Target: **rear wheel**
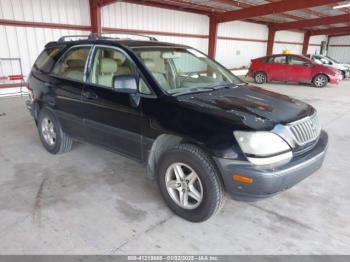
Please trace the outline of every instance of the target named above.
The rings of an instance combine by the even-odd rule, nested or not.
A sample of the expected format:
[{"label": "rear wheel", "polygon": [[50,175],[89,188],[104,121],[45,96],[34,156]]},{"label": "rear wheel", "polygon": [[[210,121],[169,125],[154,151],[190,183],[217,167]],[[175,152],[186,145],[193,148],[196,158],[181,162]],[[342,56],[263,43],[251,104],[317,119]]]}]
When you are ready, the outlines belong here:
[{"label": "rear wheel", "polygon": [[267,77],[265,73],[261,72],[257,72],[254,77],[255,82],[258,84],[263,84],[267,82]]},{"label": "rear wheel", "polygon": [[72,146],[73,140],[63,131],[61,126],[57,118],[53,112],[46,108],[40,110],[38,117],[38,130],[41,141],[43,145],[47,151],[53,154],[59,154],[64,153],[70,151]]},{"label": "rear wheel", "polygon": [[315,87],[320,87],[318,88],[325,87],[328,83],[328,77],[326,75],[322,74],[319,74],[315,76],[313,80],[313,83]]},{"label": "rear wheel", "polygon": [[223,187],[216,167],[208,155],[202,150],[196,146],[189,144],[181,144],[169,150],[162,155],[157,168],[158,172],[157,177],[159,187],[162,195],[165,201],[172,211],[184,219],[195,222],[200,222],[208,219],[217,212],[221,208],[223,201]]}]

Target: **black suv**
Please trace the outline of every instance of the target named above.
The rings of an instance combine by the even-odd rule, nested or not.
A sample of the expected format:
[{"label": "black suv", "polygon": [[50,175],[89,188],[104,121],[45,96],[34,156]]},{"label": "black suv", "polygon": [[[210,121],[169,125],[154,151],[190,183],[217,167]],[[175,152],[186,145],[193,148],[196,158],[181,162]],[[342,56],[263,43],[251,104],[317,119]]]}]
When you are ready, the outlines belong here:
[{"label": "black suv", "polygon": [[204,221],[218,211],[223,203],[224,189],[237,199],[254,200],[267,197],[289,188],[319,169],[322,165],[329,137],[320,127],[315,109],[309,105],[289,97],[251,86],[242,81],[225,68],[202,53],[188,46],[159,42],[154,39],[135,40],[91,35],[85,39],[62,38],[58,41],[48,43],[33,66],[28,82],[30,94],[27,106],[35,120],[43,146],[52,154],[64,153],[71,149],[73,140],[83,140],[100,145],[142,162],[147,166],[147,177],[156,179],[165,202],[176,214],[190,221]]}]

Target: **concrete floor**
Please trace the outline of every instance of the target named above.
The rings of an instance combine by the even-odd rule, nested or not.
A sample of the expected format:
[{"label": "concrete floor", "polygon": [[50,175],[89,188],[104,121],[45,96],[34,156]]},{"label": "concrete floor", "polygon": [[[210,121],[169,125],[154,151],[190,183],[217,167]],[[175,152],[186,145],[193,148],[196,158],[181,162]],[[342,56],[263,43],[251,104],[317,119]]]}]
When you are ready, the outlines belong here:
[{"label": "concrete floor", "polygon": [[228,200],[220,213],[209,221],[199,224],[189,223],[172,214],[163,202],[155,183],[144,178],[145,169],[137,163],[103,149],[84,143],[77,144],[70,153],[58,156],[49,155],[41,145],[34,123],[24,107],[24,98],[0,98],[0,254],[181,254],[350,254],[350,124],[350,81],[343,81],[340,85],[319,89],[301,85],[267,84],[265,88],[294,96],[310,103],[318,109],[321,122],[330,135],[329,151],[323,169],[288,191],[269,199],[253,203],[247,203]]}]

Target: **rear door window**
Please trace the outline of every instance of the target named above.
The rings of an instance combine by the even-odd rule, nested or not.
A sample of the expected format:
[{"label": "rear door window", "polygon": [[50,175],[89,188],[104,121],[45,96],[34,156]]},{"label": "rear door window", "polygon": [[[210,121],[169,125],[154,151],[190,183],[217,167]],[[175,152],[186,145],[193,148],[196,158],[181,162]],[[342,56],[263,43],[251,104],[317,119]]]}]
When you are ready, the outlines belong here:
[{"label": "rear door window", "polygon": [[34,67],[35,69],[46,73],[49,72],[56,61],[55,59],[57,54],[63,49],[63,46],[59,46],[61,47],[57,47],[47,48],[41,53],[37,59],[34,64]]},{"label": "rear door window", "polygon": [[286,64],[287,60],[286,56],[276,56],[272,58],[272,63],[279,64]]},{"label": "rear door window", "polygon": [[83,81],[84,79],[84,74],[85,66],[91,47],[89,46],[81,46],[79,47],[75,47],[66,52],[63,56],[58,62],[55,66],[53,73],[62,77],[78,81]]},{"label": "rear door window", "polygon": [[307,61],[299,57],[295,56],[289,56],[289,65],[304,65],[308,62]]}]

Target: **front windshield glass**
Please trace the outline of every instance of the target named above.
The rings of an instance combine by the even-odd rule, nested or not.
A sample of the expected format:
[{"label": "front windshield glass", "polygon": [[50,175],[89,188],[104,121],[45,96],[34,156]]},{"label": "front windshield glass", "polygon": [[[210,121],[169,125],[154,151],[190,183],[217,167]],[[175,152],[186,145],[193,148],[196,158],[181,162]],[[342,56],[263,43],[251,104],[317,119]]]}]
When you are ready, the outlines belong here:
[{"label": "front windshield glass", "polygon": [[340,62],[328,56],[326,56],[328,59],[335,63],[339,64]]},{"label": "front windshield glass", "polygon": [[243,83],[239,78],[233,75],[230,71],[219,65],[201,53],[193,49],[179,48],[156,48],[138,49],[135,51],[138,56],[143,62],[154,78],[165,92],[169,94],[175,94],[191,92],[202,90],[234,85]]},{"label": "front windshield glass", "polygon": [[314,56],[314,61],[318,63],[319,64],[323,64],[328,65],[326,64],[330,65],[331,64],[329,60],[330,59],[324,58],[326,57]]}]

